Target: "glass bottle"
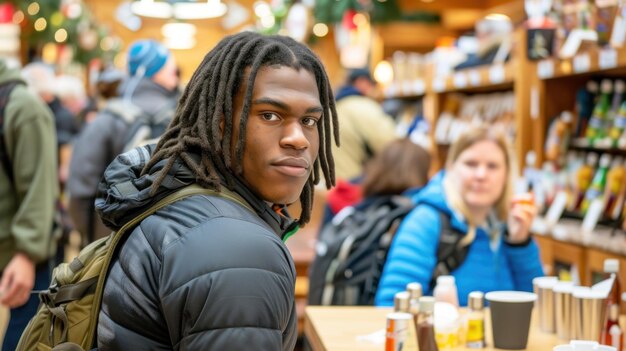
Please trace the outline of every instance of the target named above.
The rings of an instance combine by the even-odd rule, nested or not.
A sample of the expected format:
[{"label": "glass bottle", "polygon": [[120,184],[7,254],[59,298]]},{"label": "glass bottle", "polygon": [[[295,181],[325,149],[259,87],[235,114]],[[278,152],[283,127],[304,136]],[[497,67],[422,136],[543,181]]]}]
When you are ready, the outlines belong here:
[{"label": "glass bottle", "polygon": [[484,294],[479,291],[474,291],[469,294],[468,303],[469,312],[467,318],[466,348],[477,349],[484,348],[486,345],[485,341],[484,302]]},{"label": "glass bottle", "polygon": [[407,313],[409,312],[410,302],[409,297],[409,293],[405,291],[397,292],[394,296],[394,312],[402,312]]},{"label": "glass bottle", "polygon": [[416,327],[417,333],[418,351],[439,351],[436,341],[434,331],[434,312],[435,298],[428,296],[422,296],[419,300],[419,308],[418,321]]},{"label": "glass bottle", "polygon": [[604,271],[612,281],[611,288],[606,300],[606,314],[603,323],[601,335],[599,340],[601,344],[612,346],[619,345],[616,350],[621,350],[623,343],[623,333],[618,323],[620,311],[621,293],[621,283],[619,277],[619,260],[615,259],[606,259],[604,262]]}]

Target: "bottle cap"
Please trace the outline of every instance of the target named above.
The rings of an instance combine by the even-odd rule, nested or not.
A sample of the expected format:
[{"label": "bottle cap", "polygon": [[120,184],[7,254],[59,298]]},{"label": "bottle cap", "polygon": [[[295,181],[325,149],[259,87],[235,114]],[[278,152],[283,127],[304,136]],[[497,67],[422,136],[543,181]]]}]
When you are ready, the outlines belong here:
[{"label": "bottle cap", "polygon": [[615,259],[605,259],[604,262],[604,272],[607,273],[618,273],[619,271],[619,260]]},{"label": "bottle cap", "polygon": [[601,82],[601,86],[600,88],[602,93],[611,93],[613,89],[613,82],[609,79],[603,79]]},{"label": "bottle cap", "polygon": [[441,275],[443,276],[439,276],[436,281],[437,284],[446,285],[450,285],[455,284],[455,280],[454,276],[446,275]]},{"label": "bottle cap", "polygon": [[403,292],[399,292],[394,295],[394,311],[399,312],[408,312],[409,310],[410,304],[409,293],[405,291],[401,291]]},{"label": "bottle cap", "polygon": [[482,310],[484,306],[484,296],[483,292],[478,291],[474,291],[469,293],[469,296],[468,301],[469,299],[468,306],[473,310]]},{"label": "bottle cap", "polygon": [[419,311],[422,312],[434,312],[434,309],[435,301],[434,297],[428,296],[421,296],[419,300]]},{"label": "bottle cap", "polygon": [[414,282],[407,284],[406,289],[410,296],[410,299],[417,299],[422,296],[423,293],[421,284],[417,282]]}]

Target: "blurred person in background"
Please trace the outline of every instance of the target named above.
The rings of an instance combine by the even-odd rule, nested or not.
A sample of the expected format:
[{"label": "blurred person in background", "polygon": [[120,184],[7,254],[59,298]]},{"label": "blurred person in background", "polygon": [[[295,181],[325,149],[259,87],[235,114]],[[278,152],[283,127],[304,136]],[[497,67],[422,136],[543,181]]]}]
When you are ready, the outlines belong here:
[{"label": "blurred person in background", "polygon": [[73,133],[69,142],[62,144],[59,150],[59,179],[63,190],[68,177],[69,171],[69,165],[71,157],[73,139],[78,133],[79,129],[78,118],[83,112],[87,105],[88,100],[83,81],[76,77],[67,75],[56,76],[55,85],[55,89],[56,95],[64,107],[71,113],[74,120],[72,127],[76,128]]},{"label": "blurred person in background", "polygon": [[445,170],[434,177],[423,190],[414,197],[416,207],[402,222],[390,249],[377,292],[375,305],[392,306],[395,293],[403,291],[409,282],[422,283],[426,295],[432,294],[431,278],[438,267],[437,256],[441,227],[440,212],[449,217],[452,229],[464,234],[459,244],[467,248],[467,253],[462,263],[450,272],[456,279],[459,303],[466,306],[469,292],[474,291],[515,290],[532,291],[532,279],[543,275],[538,246],[530,235],[530,225],[536,213],[534,203],[525,201],[529,194],[521,194],[516,197],[512,195],[513,178],[516,174],[512,152],[504,136],[484,127],[468,130],[452,144],[447,159]]},{"label": "blurred person in background", "polygon": [[367,69],[357,69],[350,71],[345,85],[340,88],[336,94],[336,106],[341,125],[340,134],[341,146],[332,148],[336,166],[336,175],[338,180],[349,181],[361,175],[363,171],[364,164],[388,143],[396,138],[395,125],[393,119],[384,112],[380,103],[373,98],[376,94],[377,84]]},{"label": "blurred person in background", "polygon": [[[162,120],[159,124],[164,130],[174,114],[179,94],[176,62],[170,51],[158,42],[151,40],[140,40],[131,45],[128,52],[127,64],[130,77],[121,88],[121,97],[109,99],[93,121],[87,124],[76,141],[70,164],[70,173],[68,183],[68,188],[70,195],[70,214],[77,230],[81,233],[83,247],[94,240],[110,234],[110,230],[105,227],[93,209],[98,184],[107,166],[128,147],[129,140],[134,137],[136,123],[142,119],[150,122],[154,119]],[[117,87],[119,75],[111,73],[112,77],[108,82]],[[100,82],[104,82],[103,76]]]},{"label": "blurred person in background", "polygon": [[80,130],[76,119],[74,115],[61,101],[56,94],[57,78],[52,67],[46,64],[39,62],[35,62],[27,65],[22,69],[22,76],[30,88],[47,103],[54,116],[57,135],[57,144],[60,151],[63,146],[71,143]]},{"label": "blurred person in background", "polygon": [[2,276],[0,280],[0,304],[11,309],[10,318],[2,346],[2,351],[14,351],[22,332],[36,311],[39,303],[37,295],[30,292],[37,290],[46,289],[50,279],[50,260],[56,247],[52,233],[56,199],[58,195],[57,164],[55,126],[54,118],[50,110],[41,99],[28,90],[18,70],[7,68],[3,59],[0,59],[0,266]]},{"label": "blurred person in background", "polygon": [[431,157],[428,151],[407,138],[392,140],[383,150],[382,150],[366,163],[364,174],[357,184],[350,184],[350,188],[343,188],[335,187],[328,192],[327,203],[322,223],[322,227],[328,223],[339,211],[348,206],[354,206],[357,210],[367,207],[379,197],[403,194],[410,196],[415,195],[428,181],[428,173]]}]

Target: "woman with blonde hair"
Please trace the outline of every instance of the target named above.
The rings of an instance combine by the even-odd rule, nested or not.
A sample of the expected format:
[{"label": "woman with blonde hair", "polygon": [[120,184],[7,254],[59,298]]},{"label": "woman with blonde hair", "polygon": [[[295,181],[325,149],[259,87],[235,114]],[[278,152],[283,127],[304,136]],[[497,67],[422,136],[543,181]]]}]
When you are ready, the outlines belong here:
[{"label": "woman with blonde hair", "polygon": [[462,262],[449,273],[456,278],[459,303],[466,306],[469,291],[517,290],[532,291],[532,278],[543,275],[538,247],[530,235],[529,228],[536,211],[534,205],[528,201],[528,193],[512,197],[513,178],[516,173],[511,151],[504,136],[487,127],[480,127],[463,133],[450,148],[445,169],[433,178],[426,187],[413,198],[417,206],[403,221],[391,246],[377,292],[376,305],[392,305],[394,294],[405,289],[407,283],[418,282],[422,284],[425,294],[432,294],[432,281],[434,273],[440,266],[437,255],[443,219],[448,221],[451,229],[462,234],[459,244],[466,253]]}]

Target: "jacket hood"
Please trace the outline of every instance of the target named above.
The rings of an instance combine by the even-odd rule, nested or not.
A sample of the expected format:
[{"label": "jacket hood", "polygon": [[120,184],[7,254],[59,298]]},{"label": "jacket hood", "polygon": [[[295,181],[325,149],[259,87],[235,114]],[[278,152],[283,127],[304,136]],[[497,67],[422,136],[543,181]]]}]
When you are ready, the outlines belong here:
[{"label": "jacket hood", "polygon": [[452,226],[461,231],[466,232],[468,228],[465,220],[461,214],[449,207],[443,185],[443,180],[445,175],[445,171],[441,171],[432,177],[424,188],[411,198],[416,205],[422,204],[426,204],[437,209],[450,217]]},{"label": "jacket hood", "polygon": [[0,59],[0,84],[9,81],[20,81],[26,84],[21,75],[19,70],[9,68],[6,63],[4,59]]},{"label": "jacket hood", "polygon": [[347,85],[340,88],[335,97],[336,101],[338,101],[344,98],[351,96],[362,96],[364,95],[352,86],[348,85]]},{"label": "jacket hood", "polygon": [[129,98],[131,102],[150,115],[155,115],[165,109],[173,109],[176,105],[180,94],[178,89],[173,90],[169,90],[151,80],[151,79],[143,77],[138,80],[132,78],[125,82],[123,88],[123,99]]},{"label": "jacket hood", "polygon": [[[107,168],[98,187],[95,203],[96,210],[101,217],[105,225],[113,230],[117,230],[151,206],[170,194],[181,188],[196,182],[195,176],[180,159],[176,160],[157,190],[152,194],[152,186],[169,160],[163,160],[159,162],[146,174],[141,177],[141,173],[157,146],[153,144],[136,148],[118,156]],[[291,218],[283,207],[280,215],[274,211],[267,203],[256,196],[235,177],[235,179],[232,191],[240,195],[271,228],[282,238],[286,235],[293,234],[297,228],[297,223]]]}]

